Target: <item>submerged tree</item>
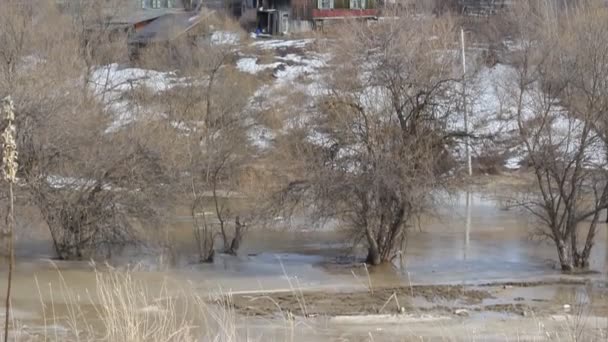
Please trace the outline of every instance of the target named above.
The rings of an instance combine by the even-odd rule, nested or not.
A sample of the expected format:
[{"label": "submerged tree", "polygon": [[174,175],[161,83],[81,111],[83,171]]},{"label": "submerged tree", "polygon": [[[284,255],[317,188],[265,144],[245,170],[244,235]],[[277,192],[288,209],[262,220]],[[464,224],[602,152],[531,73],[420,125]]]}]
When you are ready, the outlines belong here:
[{"label": "submerged tree", "polygon": [[[15,3],[8,4],[10,11],[0,13],[0,26],[11,28],[0,32],[0,40],[6,41],[0,58],[11,63],[9,67],[0,68],[0,92],[10,91],[13,95],[16,110],[19,114],[16,124],[20,128],[16,138],[21,160],[18,172],[23,184],[18,190],[20,197],[39,209],[43,220],[48,226],[58,257],[63,259],[86,258],[108,250],[115,245],[122,245],[136,241],[135,220],[143,218],[153,220],[154,204],[158,198],[150,195],[162,181],[157,154],[148,143],[151,139],[142,132],[114,132],[106,131],[114,116],[110,108],[116,108],[119,98],[107,99],[104,95],[112,91],[106,78],[92,77],[110,55],[121,55],[118,45],[113,44],[109,32],[88,20],[79,20],[87,15],[88,8],[78,12],[78,19],[60,12],[55,2],[39,2],[36,7]],[[98,36],[96,49],[89,45],[91,34]],[[96,11],[97,18],[102,15],[101,11]],[[103,55],[91,53],[104,51]]]},{"label": "submerged tree", "polygon": [[[221,252],[236,255],[245,233],[245,221],[250,219],[249,214],[239,205],[243,196],[242,176],[255,158],[247,131],[255,122],[254,111],[248,107],[254,89],[252,80],[230,66],[234,47],[204,39],[205,33],[203,29],[196,38],[177,41],[166,47],[152,47],[143,54],[142,63],[166,65],[172,61],[179,63],[184,79],[188,80],[163,93],[160,105],[168,115],[166,123],[172,126],[171,138],[175,160],[174,168],[179,174],[180,191],[188,195],[188,204],[193,222],[193,231],[200,262],[213,262],[216,238],[222,242]],[[203,21],[202,28],[209,23]]]},{"label": "submerged tree", "polygon": [[587,268],[596,233],[600,212],[608,207],[608,173],[606,169],[605,121],[608,116],[608,60],[606,56],[607,12],[605,8],[596,6],[591,3],[571,8],[568,14],[551,7],[536,7],[534,2],[524,2],[514,16],[523,46],[514,56],[515,74],[511,99],[521,141],[527,154],[527,161],[535,176],[536,189],[527,195],[521,204],[541,222],[539,233],[554,242],[562,270],[570,271],[576,268]]},{"label": "submerged tree", "polygon": [[292,140],[299,136],[299,142],[289,142],[297,156],[304,159],[302,173],[283,191],[283,201],[298,200],[320,219],[335,218],[352,231],[356,241],[364,241],[368,250],[366,262],[375,265],[392,261],[405,247],[408,229],[419,215],[431,208],[437,192],[445,183],[454,165],[448,149],[453,140],[446,131],[447,120],[450,113],[450,88],[454,86],[454,59],[448,52],[454,42],[454,35],[450,21],[427,19],[416,20],[406,19],[382,22],[370,27],[350,22],[344,29],[348,31],[334,49],[334,58],[328,67],[330,74],[326,81],[328,89],[319,102],[313,119],[290,133],[287,139]]}]

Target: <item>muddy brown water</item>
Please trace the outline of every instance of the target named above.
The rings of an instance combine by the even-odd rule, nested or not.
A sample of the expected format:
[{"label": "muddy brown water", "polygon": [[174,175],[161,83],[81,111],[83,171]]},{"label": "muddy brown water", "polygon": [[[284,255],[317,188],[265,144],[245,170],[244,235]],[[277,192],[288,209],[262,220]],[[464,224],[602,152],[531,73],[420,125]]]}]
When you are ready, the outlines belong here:
[{"label": "muddy brown water", "polygon": [[[400,310],[391,301],[398,302],[408,312],[427,312],[454,317],[454,309],[467,308],[467,317],[488,317],[492,312],[524,315],[533,310],[554,314],[560,312],[564,303],[592,304],[594,313],[604,317],[608,316],[608,307],[604,288],[608,255],[606,229],[600,229],[591,259],[591,267],[597,274],[565,279],[555,267],[555,249],[548,243],[531,239],[530,234],[536,223],[529,215],[517,210],[503,210],[497,202],[477,193],[472,199],[469,225],[463,195],[449,203],[434,217],[425,219],[411,234],[405,259],[392,267],[366,268],[350,263],[362,255],[363,251],[350,248],[342,233],[328,229],[294,229],[251,230],[246,237],[239,257],[220,255],[213,265],[197,265],[188,217],[178,216],[166,232],[172,239],[174,248],[170,251],[149,247],[128,250],[112,259],[113,266],[127,268],[131,265],[138,265],[132,276],[153,289],[159,289],[167,279],[176,283],[188,283],[200,293],[230,292],[235,294],[235,306],[239,313],[251,316],[271,316],[277,312],[267,304],[251,306],[248,301],[262,294],[296,315],[301,305],[294,295],[294,288],[306,293],[314,316],[378,314],[386,303],[390,314]],[[67,291],[75,298],[90,298],[96,282],[94,269],[102,269],[107,266],[85,262],[52,261],[52,245],[43,229],[22,223],[17,238],[17,262],[13,296],[14,314],[17,319],[34,324],[42,319],[41,306],[53,302],[57,311],[70,299],[61,294]],[[324,320],[325,329],[323,334],[345,336],[346,340],[358,340],[359,332],[364,339],[367,334],[351,327],[335,331]],[[257,328],[272,336],[271,327],[262,325]],[[0,279],[6,279],[5,266],[0,269]],[[373,297],[369,295],[370,287],[377,290]],[[277,227],[289,223],[277,220]],[[6,282],[1,282],[0,291],[4,291]],[[589,291],[589,280],[596,282]]]}]

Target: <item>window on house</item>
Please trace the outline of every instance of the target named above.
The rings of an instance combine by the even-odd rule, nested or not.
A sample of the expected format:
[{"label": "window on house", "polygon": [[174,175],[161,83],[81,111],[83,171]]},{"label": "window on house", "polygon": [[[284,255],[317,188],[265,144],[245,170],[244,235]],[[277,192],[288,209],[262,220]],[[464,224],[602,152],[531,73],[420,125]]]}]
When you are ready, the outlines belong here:
[{"label": "window on house", "polygon": [[142,0],[142,8],[161,8],[174,7],[173,5],[174,1],[172,0]]},{"label": "window on house", "polygon": [[350,0],[350,8],[353,9],[365,9],[365,4],[366,6],[365,0]]},{"label": "window on house", "polygon": [[332,9],[334,6],[334,1],[332,0],[318,0],[318,3],[319,9]]}]

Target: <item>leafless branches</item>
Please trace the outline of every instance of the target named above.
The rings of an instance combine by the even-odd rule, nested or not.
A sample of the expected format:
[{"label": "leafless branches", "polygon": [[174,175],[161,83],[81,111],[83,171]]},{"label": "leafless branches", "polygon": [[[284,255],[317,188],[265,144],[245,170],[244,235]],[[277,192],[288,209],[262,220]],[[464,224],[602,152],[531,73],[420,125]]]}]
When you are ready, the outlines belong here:
[{"label": "leafless branches", "polygon": [[[568,15],[552,7],[546,7],[544,11],[521,11],[519,17],[521,40],[527,42],[525,48],[516,56],[517,78],[513,88],[518,90],[514,93],[515,113],[522,143],[525,147],[529,164],[536,178],[536,189],[523,206],[539,219],[544,229],[543,234],[555,242],[562,270],[569,271],[576,267],[588,267],[590,252],[592,248],[600,212],[608,207],[608,188],[606,168],[606,147],[602,137],[603,121],[607,114],[606,59],[603,53],[606,33],[606,10],[591,3],[571,8]],[[585,237],[582,246],[578,241],[580,236]],[[583,235],[582,226],[588,227]]]},{"label": "leafless branches", "polygon": [[430,20],[411,21],[405,20],[384,22],[371,28],[351,23],[344,28],[343,39],[334,50],[335,55],[327,82],[327,94],[318,104],[318,112],[313,123],[302,128],[305,132],[297,149],[299,156],[306,158],[302,179],[292,182],[284,194],[312,208],[317,218],[337,218],[345,225],[351,228],[357,238],[366,241],[368,249],[367,262],[374,265],[393,260],[405,244],[408,228],[416,216],[430,207],[434,193],[444,182],[452,166],[447,148],[452,143],[445,129],[446,119],[451,113],[447,100],[449,87],[454,81],[454,59],[445,55],[454,37],[450,22]]}]

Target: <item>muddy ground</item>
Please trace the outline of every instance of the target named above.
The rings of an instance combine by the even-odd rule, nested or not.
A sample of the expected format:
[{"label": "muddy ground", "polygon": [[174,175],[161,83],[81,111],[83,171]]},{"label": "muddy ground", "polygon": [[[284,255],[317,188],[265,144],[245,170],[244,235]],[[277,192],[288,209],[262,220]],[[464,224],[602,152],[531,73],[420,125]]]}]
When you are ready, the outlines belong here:
[{"label": "muddy ground", "polygon": [[375,315],[380,314],[430,314],[454,316],[467,316],[477,313],[491,312],[517,316],[545,316],[563,313],[585,312],[608,318],[608,291],[604,283],[593,283],[583,280],[569,279],[550,281],[496,283],[465,287],[461,285],[442,285],[390,287],[350,291],[301,291],[279,292],[263,294],[241,294],[232,296],[231,304],[237,313],[248,316],[270,317],[274,316],[285,317],[293,315],[298,317]]},{"label": "muddy ground", "polygon": [[429,302],[456,301],[468,305],[479,304],[485,299],[493,297],[489,291],[474,289],[466,289],[461,286],[421,286],[384,288],[365,291],[341,292],[297,292],[275,293],[264,295],[237,295],[232,298],[232,304],[240,314],[259,316],[277,314],[289,312],[298,316],[310,316],[323,315],[328,316],[394,313],[402,311],[412,311],[416,309],[414,302],[418,299]]}]

